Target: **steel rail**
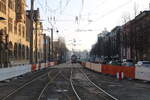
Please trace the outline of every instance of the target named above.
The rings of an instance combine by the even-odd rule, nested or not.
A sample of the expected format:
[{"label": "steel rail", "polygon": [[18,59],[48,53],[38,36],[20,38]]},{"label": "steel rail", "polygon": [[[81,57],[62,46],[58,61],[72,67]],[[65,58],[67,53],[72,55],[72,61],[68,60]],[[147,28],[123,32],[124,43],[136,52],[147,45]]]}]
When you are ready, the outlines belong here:
[{"label": "steel rail", "polygon": [[60,73],[65,80],[70,81],[70,77],[69,79],[66,78],[62,72]]},{"label": "steel rail", "polygon": [[1,99],[2,100],[7,100],[8,98],[16,93],[25,87],[29,85],[33,82],[43,77],[44,77],[49,73],[51,72],[48,72],[46,73],[41,76],[36,77],[36,78],[24,84],[10,93],[6,96]]},{"label": "steel rail", "polygon": [[[62,72],[60,72],[60,73],[64,79],[70,82],[69,79],[68,80]],[[70,97],[63,92],[63,94],[69,99],[67,100],[71,100]]]},{"label": "steel rail", "polygon": [[80,70],[90,83],[94,85],[97,89],[101,91],[114,100],[119,100],[113,96],[100,87],[97,85],[91,80],[89,78],[86,73],[82,70],[80,68]]},{"label": "steel rail", "polygon": [[73,84],[72,76],[73,72],[72,73],[72,69],[71,67],[71,71],[70,80],[71,86],[78,100],[82,100],[81,99],[76,90]]},{"label": "steel rail", "polygon": [[60,73],[59,72],[52,78],[51,79],[50,74],[48,74],[49,79],[50,79],[44,87],[41,92],[37,100],[40,100],[45,90],[48,88],[49,84],[51,84],[54,80],[55,79],[57,78]]}]

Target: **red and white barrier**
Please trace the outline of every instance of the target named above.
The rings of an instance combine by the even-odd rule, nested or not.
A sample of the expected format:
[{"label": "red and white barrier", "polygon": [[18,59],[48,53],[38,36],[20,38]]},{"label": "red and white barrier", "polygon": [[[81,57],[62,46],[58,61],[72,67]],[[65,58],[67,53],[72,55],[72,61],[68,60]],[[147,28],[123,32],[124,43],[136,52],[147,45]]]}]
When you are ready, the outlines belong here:
[{"label": "red and white barrier", "polygon": [[135,72],[135,78],[138,79],[149,81],[150,81],[150,68],[146,67],[136,67]]},{"label": "red and white barrier", "polygon": [[91,63],[90,62],[86,62],[85,67],[89,69],[91,69]]},{"label": "red and white barrier", "polygon": [[45,67],[45,63],[41,63],[41,69],[44,69]]},{"label": "red and white barrier", "polygon": [[118,80],[122,80],[124,77],[124,73],[122,72],[117,72],[117,74],[116,75]]},{"label": "red and white barrier", "polygon": [[109,65],[103,64],[96,64],[88,62],[82,62],[81,64],[85,67],[94,71],[106,74],[115,75],[113,76],[117,75],[117,78],[120,80],[124,77],[128,78],[137,79],[143,80],[150,81],[150,68],[146,67],[136,67],[132,66],[134,67],[120,66]]},{"label": "red and white barrier", "polygon": [[[29,65],[31,64],[18,66],[14,67],[6,68],[1,68],[0,71],[0,81],[1,81],[12,78],[18,76],[22,75],[29,72],[32,72],[43,69],[48,67],[48,63],[40,63],[42,64],[37,64]],[[53,67],[55,64],[55,62],[50,62],[50,63]]]},{"label": "red and white barrier", "polygon": [[54,66],[55,64],[55,62],[51,62],[51,66]]},{"label": "red and white barrier", "polygon": [[32,72],[38,70],[38,68],[37,64],[32,64],[31,70]]},{"label": "red and white barrier", "polygon": [[135,67],[120,66],[109,65],[103,64],[96,64],[88,62],[86,62],[85,67],[94,71],[106,74],[108,74],[116,76],[117,74],[117,73],[121,72],[124,73],[124,77],[129,78],[135,79]]},{"label": "red and white barrier", "polygon": [[101,64],[97,64],[91,63],[91,68],[92,70],[97,72],[101,72]]},{"label": "red and white barrier", "polygon": [[102,73],[113,75],[115,75],[119,72],[123,72],[124,73],[124,77],[129,78],[130,78],[134,79],[135,77],[135,67],[119,66],[109,65],[102,65]]}]

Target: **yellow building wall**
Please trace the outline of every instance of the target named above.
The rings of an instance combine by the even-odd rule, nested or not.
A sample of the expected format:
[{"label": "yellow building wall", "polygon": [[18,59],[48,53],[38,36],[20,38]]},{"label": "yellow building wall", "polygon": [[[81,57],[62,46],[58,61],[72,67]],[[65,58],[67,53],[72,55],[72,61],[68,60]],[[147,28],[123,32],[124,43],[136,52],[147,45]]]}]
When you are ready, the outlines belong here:
[{"label": "yellow building wall", "polygon": [[[16,21],[16,13],[15,8],[13,10],[8,7],[8,0],[6,0],[6,14],[5,14],[1,12],[0,13],[0,17],[2,17],[6,19],[5,21],[0,21],[0,29],[4,29],[6,26],[6,32],[8,35],[8,39],[11,43],[12,41],[13,46],[15,43],[21,43],[21,44],[29,47],[29,43],[30,42],[26,41],[26,14],[25,12],[26,8],[26,4],[25,0],[21,0],[21,2],[22,4],[20,9],[21,13],[20,11],[21,17],[21,19],[17,19]],[[9,26],[8,28],[9,24],[9,19],[12,19],[12,31],[9,31]],[[19,31],[19,25],[21,25],[21,34]],[[15,0],[12,0],[12,1],[14,5],[14,8],[15,6]],[[23,34],[23,26],[24,28],[24,37]],[[15,28],[16,26],[16,30]]]},{"label": "yellow building wall", "polygon": [[[7,15],[8,17],[7,17],[7,23],[9,24],[7,25],[7,34],[8,34],[8,38],[10,38],[8,40],[12,42],[13,46],[15,41],[14,41],[15,35],[14,32],[15,32],[14,27],[15,26],[15,20],[16,20],[16,12],[15,12],[15,8],[13,10],[8,7],[8,15]],[[9,25],[10,25],[10,23],[9,23],[9,19],[11,19],[12,21],[11,24],[12,24],[12,30],[10,31],[10,28]],[[15,3],[14,4],[15,5]],[[15,7],[15,6],[14,7]]]},{"label": "yellow building wall", "polygon": [[[0,17],[2,17],[6,19],[4,20],[0,20],[0,29],[2,29],[6,28],[6,32],[7,32],[8,20],[8,0],[6,0],[5,7],[6,5],[6,11],[5,12],[7,13],[5,13],[1,11],[0,12]],[[3,2],[1,1],[0,1],[1,4]],[[1,7],[1,9],[2,9],[2,8]]]}]

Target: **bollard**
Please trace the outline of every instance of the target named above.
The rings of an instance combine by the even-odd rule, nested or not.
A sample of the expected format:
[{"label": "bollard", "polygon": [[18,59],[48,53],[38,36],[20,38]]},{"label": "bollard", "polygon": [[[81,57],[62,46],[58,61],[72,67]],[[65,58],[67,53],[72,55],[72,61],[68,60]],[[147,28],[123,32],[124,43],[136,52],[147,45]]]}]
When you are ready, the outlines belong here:
[{"label": "bollard", "polygon": [[124,77],[124,73],[122,72],[117,72],[117,76],[116,74],[118,80],[122,80]]},{"label": "bollard", "polygon": [[39,71],[41,68],[41,63],[39,63],[38,68]]}]

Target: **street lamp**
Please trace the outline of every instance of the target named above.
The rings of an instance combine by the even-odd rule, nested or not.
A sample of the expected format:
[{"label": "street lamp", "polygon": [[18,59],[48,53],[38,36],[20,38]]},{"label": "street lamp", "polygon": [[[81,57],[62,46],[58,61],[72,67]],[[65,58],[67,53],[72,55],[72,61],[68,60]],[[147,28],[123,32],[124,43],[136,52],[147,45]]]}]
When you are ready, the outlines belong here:
[{"label": "street lamp", "polygon": [[[54,42],[53,41],[54,37],[53,36],[54,30],[55,29],[51,28],[51,51],[52,55],[51,59],[53,62],[54,58]],[[60,31],[56,30],[57,33],[60,33],[58,32]]]},{"label": "street lamp", "polygon": [[58,33],[59,33],[59,30],[55,31]]}]

